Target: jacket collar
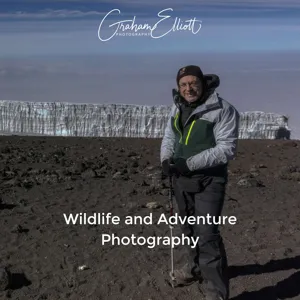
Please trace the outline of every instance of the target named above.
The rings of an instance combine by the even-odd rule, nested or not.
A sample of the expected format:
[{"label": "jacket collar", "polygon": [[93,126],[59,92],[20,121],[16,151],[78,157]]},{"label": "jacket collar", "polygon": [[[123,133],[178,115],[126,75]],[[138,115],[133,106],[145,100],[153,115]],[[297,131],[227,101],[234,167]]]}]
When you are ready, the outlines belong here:
[{"label": "jacket collar", "polygon": [[204,111],[213,109],[217,108],[221,108],[221,103],[217,92],[213,92],[204,103],[198,106],[194,111],[194,113],[198,113]]},{"label": "jacket collar", "polygon": [[219,97],[217,92],[213,92],[204,103],[195,108],[195,109],[188,118],[185,123],[184,126],[184,128],[189,121],[194,115],[203,113],[208,111],[217,109],[222,107],[222,105]]}]

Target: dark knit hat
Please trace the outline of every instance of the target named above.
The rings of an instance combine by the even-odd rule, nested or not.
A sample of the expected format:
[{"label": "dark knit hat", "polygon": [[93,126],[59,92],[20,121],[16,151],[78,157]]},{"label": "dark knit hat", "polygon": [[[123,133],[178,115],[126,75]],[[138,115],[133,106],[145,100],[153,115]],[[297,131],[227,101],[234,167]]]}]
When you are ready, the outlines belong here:
[{"label": "dark knit hat", "polygon": [[184,67],[183,67],[178,71],[176,81],[177,81],[177,85],[179,84],[179,80],[183,77],[185,76],[192,75],[197,77],[202,81],[204,80],[204,76],[202,71],[200,68],[200,67],[193,65],[189,65]]}]

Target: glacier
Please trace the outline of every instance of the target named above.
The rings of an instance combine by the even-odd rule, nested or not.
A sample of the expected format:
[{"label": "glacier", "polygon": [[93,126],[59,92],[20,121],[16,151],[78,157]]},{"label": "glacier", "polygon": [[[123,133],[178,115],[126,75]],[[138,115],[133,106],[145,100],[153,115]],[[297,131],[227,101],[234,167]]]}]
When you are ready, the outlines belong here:
[{"label": "glacier", "polygon": [[[31,135],[54,136],[100,137],[128,137],[151,138],[161,138],[164,133],[171,107],[172,106],[154,105],[106,104],[69,103],[65,102],[24,102],[20,101],[0,100],[0,135]],[[239,138],[244,139],[290,139],[290,129],[288,125],[288,118],[284,115],[273,113],[269,113],[258,111],[252,111],[250,112],[241,112],[239,134]]]}]

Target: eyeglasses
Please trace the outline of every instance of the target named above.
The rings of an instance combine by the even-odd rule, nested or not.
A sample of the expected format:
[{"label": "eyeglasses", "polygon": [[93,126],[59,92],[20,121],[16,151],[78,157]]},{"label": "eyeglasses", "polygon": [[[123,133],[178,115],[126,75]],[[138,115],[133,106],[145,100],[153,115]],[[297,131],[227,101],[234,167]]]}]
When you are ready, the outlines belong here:
[{"label": "eyeglasses", "polygon": [[192,87],[194,89],[200,86],[200,83],[198,82],[192,82],[188,83],[183,83],[178,86],[182,89],[186,89],[188,86],[188,85]]}]

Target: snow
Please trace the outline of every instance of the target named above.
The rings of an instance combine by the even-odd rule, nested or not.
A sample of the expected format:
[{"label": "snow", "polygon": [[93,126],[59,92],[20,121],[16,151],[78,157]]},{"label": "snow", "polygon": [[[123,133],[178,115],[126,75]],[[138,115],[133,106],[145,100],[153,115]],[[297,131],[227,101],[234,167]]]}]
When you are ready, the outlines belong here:
[{"label": "snow", "polygon": [[[59,136],[102,137],[129,137],[162,138],[167,122],[171,106],[128,105],[124,104],[81,104],[58,102],[26,102],[2,100],[0,103],[0,134],[40,135]],[[273,139],[278,138],[280,134],[286,135],[290,130],[288,126],[288,118],[279,114],[256,111],[241,113],[239,136],[242,139]]]}]

